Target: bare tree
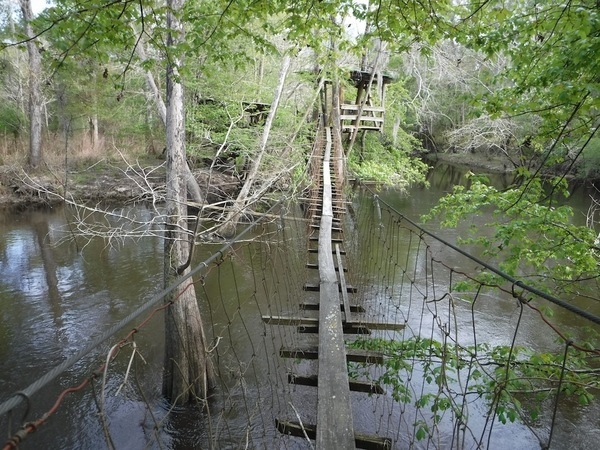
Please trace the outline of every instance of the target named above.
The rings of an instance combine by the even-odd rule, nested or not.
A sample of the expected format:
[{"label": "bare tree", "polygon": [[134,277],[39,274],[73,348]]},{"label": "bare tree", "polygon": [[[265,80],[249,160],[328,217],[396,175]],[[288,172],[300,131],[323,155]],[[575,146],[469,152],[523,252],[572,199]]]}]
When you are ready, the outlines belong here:
[{"label": "bare tree", "polygon": [[19,0],[22,14],[25,25],[25,32],[28,38],[27,46],[29,61],[29,118],[30,124],[29,165],[33,168],[38,167],[42,161],[41,141],[42,121],[42,101],[40,85],[41,73],[41,56],[34,39],[35,35],[30,22],[34,19],[31,4],[31,0]]},{"label": "bare tree", "polygon": [[[170,401],[181,403],[205,398],[210,383],[211,367],[205,345],[205,336],[200,312],[193,285],[181,285],[165,299],[165,303],[172,303],[165,316],[165,363],[163,381],[163,393]],[[167,68],[167,99],[166,112],[167,158],[166,209],[167,220],[165,234],[164,271],[165,285],[169,285],[180,275],[189,271],[186,262],[193,243],[188,243],[187,237],[186,208],[187,192],[185,180],[186,166],[183,87],[181,83],[179,69],[183,61],[181,57],[172,55]],[[172,48],[184,41],[184,27],[178,16],[182,11],[185,0],[168,0],[167,27],[169,31],[168,46]]]},{"label": "bare tree", "polygon": [[291,57],[285,54],[280,71],[278,82],[268,115],[265,124],[259,146],[258,154],[254,159],[251,166],[244,184],[229,212],[224,223],[218,230],[218,234],[226,237],[230,237],[234,235],[238,223],[242,215],[244,210],[247,206],[251,190],[256,180],[261,163],[266,150],[268,140],[273,121],[276,114],[283,90],[291,61]]},{"label": "bare tree", "polygon": [[505,156],[515,167],[519,165],[520,161],[514,161],[509,151],[512,142],[517,140],[518,124],[509,118],[493,118],[488,115],[482,115],[480,117],[467,121],[461,126],[448,131],[445,135],[449,145],[459,152],[466,152],[480,150],[486,151],[492,153],[499,153]]}]

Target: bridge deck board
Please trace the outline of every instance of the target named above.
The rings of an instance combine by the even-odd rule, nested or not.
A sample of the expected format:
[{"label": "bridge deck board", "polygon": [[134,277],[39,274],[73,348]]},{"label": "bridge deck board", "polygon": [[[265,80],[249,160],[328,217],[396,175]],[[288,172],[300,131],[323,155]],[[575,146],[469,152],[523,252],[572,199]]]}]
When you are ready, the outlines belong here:
[{"label": "bridge deck board", "polygon": [[317,413],[316,448],[321,449],[355,449],[353,422],[348,376],[346,362],[346,354],[341,317],[339,290],[333,257],[333,251],[331,242],[333,217],[332,204],[332,188],[330,171],[331,141],[331,131],[327,128],[327,144],[323,161],[323,205],[319,233],[319,259],[320,291],[318,365],[318,396]]},{"label": "bridge deck board", "polygon": [[[364,392],[372,394],[385,394],[385,392],[381,385],[376,382],[354,380],[350,380],[349,385],[350,390],[354,392]],[[318,387],[318,376],[314,375],[300,375],[293,373],[288,373],[288,382],[292,384]]]},{"label": "bridge deck board", "polygon": [[[356,362],[372,364],[383,364],[384,360],[384,356],[383,352],[363,350],[361,349],[351,349],[344,352],[347,362]],[[293,347],[284,347],[286,346],[280,348],[280,356],[284,358],[313,359],[317,359],[319,355],[317,346]]]},{"label": "bridge deck board", "polygon": [[[321,423],[318,427],[312,424],[308,424],[289,421],[283,421],[277,420],[276,423],[277,429],[283,434],[288,434],[304,438],[307,437],[314,440],[318,432],[319,428],[323,428]],[[373,436],[357,432],[353,434],[353,446],[363,449],[372,450],[384,450],[391,449],[393,444],[392,440],[388,438],[384,438],[377,436]],[[339,445],[331,448],[340,449]]]}]

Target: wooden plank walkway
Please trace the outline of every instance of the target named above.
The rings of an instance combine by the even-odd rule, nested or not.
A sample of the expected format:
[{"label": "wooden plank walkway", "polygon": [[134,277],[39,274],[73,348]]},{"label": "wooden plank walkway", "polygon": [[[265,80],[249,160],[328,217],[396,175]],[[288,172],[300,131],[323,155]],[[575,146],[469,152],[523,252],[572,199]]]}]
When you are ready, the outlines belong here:
[{"label": "wooden plank walkway", "polygon": [[338,282],[333,257],[332,240],[332,228],[333,218],[331,172],[330,166],[331,156],[331,132],[327,128],[326,133],[327,142],[323,159],[322,179],[323,199],[319,233],[319,252],[318,256],[320,283],[319,340],[318,394],[316,444],[318,449],[355,449],[355,444],[344,338],[340,306],[340,298]]},{"label": "wooden plank walkway", "polygon": [[404,325],[382,323],[364,318],[364,308],[351,302],[351,294],[357,293],[357,288],[348,284],[346,280],[347,268],[343,266],[346,253],[343,247],[343,217],[346,211],[346,204],[340,182],[334,179],[332,174],[344,173],[337,164],[343,164],[343,158],[332,157],[332,133],[330,128],[321,128],[317,137],[315,154],[311,158],[313,184],[310,197],[306,199],[310,223],[307,254],[316,256],[318,262],[307,262],[307,269],[318,270],[318,282],[307,282],[302,288],[308,292],[318,292],[318,302],[312,301],[301,303],[300,309],[314,314],[291,316],[263,316],[263,321],[268,324],[297,327],[297,332],[318,334],[318,345],[301,345],[280,348],[280,356],[284,358],[303,359],[316,361],[318,366],[315,374],[288,374],[288,383],[317,387],[317,411],[316,424],[300,424],[287,420],[278,420],[278,428],[281,432],[315,440],[315,447],[322,450],[337,449],[373,448],[378,450],[391,448],[393,442],[385,437],[367,435],[355,432],[350,392],[367,392],[373,395],[380,395],[384,393],[381,387],[370,382],[349,379],[347,363],[383,364],[385,356],[381,353],[356,349],[346,349],[344,335],[370,334],[372,330],[400,330]]}]

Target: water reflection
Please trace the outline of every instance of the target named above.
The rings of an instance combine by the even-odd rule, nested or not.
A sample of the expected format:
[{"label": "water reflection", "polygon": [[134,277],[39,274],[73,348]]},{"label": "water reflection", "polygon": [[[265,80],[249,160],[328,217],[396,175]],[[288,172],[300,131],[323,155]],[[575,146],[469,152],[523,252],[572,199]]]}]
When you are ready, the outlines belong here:
[{"label": "water reflection", "polygon": [[[129,241],[118,247],[111,247],[104,239],[93,239],[85,245],[62,240],[66,213],[60,209],[2,215],[0,225],[0,399],[29,384],[48,369],[72,354],[143,302],[162,286],[162,242],[156,238]],[[166,448],[206,448],[211,439],[211,425],[221,426],[217,448],[243,448],[246,426],[245,411],[233,406],[247,400],[256,411],[249,428],[251,432],[272,425],[273,411],[287,407],[281,388],[286,382],[269,361],[276,360],[282,336],[269,336],[261,320],[261,314],[282,315],[288,311],[275,300],[283,291],[296,306],[310,295],[297,288],[303,284],[304,270],[292,271],[277,258],[306,260],[307,242],[291,232],[284,245],[236,248],[232,257],[197,288],[203,315],[210,318],[207,332],[214,343],[221,337],[217,352],[226,394],[219,393],[211,401],[215,411],[224,410],[223,415],[213,422],[197,409],[181,408],[171,414],[156,438],[155,424],[135,385],[129,386],[122,397],[113,396],[125,373],[127,358],[117,361],[109,391],[112,428],[117,448],[158,448],[157,441]],[[27,441],[29,448],[97,448],[104,445],[103,431],[98,421],[93,395],[88,391],[82,395],[69,398],[61,413]],[[396,274],[392,288],[379,285],[377,274],[386,269],[383,260],[386,250],[371,237],[357,242],[346,236],[365,259],[367,295],[382,315],[402,321],[419,311],[404,311],[395,307],[406,302],[408,289],[430,290],[431,286],[402,286],[402,277]],[[157,421],[164,420],[169,409],[160,396],[163,326],[162,317],[154,320],[136,337],[147,365],[138,360],[144,391]],[[448,166],[429,173],[430,189],[414,188],[408,196],[390,190],[380,193],[381,198],[417,220],[457,183],[467,183],[464,169]],[[509,330],[517,312],[515,302],[499,302],[485,294],[476,305],[485,316],[488,341],[505,343],[506,337],[499,330]],[[386,427],[397,407],[390,412],[384,402],[364,396],[354,396],[357,428],[368,430]],[[87,358],[51,386],[36,402],[37,409],[32,416],[45,411],[60,390],[89,373],[93,358]],[[498,426],[493,437],[501,448],[508,448],[518,441],[521,448],[530,448],[535,443],[517,426],[518,438],[511,435],[515,429]],[[356,202],[358,208],[373,213],[364,236],[371,236],[374,228],[383,233],[393,228],[384,217],[382,227],[377,227],[378,220],[371,198],[365,196]],[[278,436],[262,435],[262,442],[250,436],[250,447],[267,448],[279,447],[302,448],[301,440],[282,444]],[[396,235],[389,241],[407,257],[424,251],[417,240]],[[314,420],[313,388],[294,387],[300,398],[295,401]],[[522,339],[546,347],[553,336],[538,333],[534,322]],[[469,330],[470,304],[465,301],[457,303],[459,330]],[[409,272],[419,275],[429,270],[425,258],[413,258]],[[479,270],[463,260],[456,259],[448,262],[463,271]],[[219,246],[207,245],[197,250],[198,259],[204,259]],[[428,251],[440,258],[448,257],[442,246],[431,245]],[[462,230],[439,230],[442,236],[453,241]],[[511,178],[500,176],[492,182],[505,187]],[[150,211],[141,208],[134,212],[141,218],[149,218]],[[583,420],[574,413],[564,413],[565,421]],[[398,431],[398,448],[403,448],[407,438]],[[309,371],[310,363],[302,362],[292,368]],[[255,286],[265,284],[268,295],[259,294]],[[248,331],[259,334],[258,340],[249,339]],[[439,279],[439,286],[447,286],[450,281]],[[413,430],[407,413],[407,431]],[[224,418],[240,420],[224,424]],[[584,421],[593,416],[582,412]],[[263,273],[258,268],[273,268]],[[350,262],[349,273],[355,273]]]}]

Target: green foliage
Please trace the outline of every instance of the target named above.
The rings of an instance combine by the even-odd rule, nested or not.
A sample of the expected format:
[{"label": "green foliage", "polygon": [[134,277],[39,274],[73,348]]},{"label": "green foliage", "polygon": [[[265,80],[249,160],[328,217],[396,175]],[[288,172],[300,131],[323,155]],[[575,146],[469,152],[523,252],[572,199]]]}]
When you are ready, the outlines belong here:
[{"label": "green foliage", "polygon": [[426,183],[425,176],[428,169],[427,165],[417,158],[410,156],[412,148],[406,146],[417,145],[416,141],[406,133],[407,143],[404,147],[395,147],[388,142],[383,141],[380,136],[373,133],[366,133],[364,150],[357,150],[350,155],[349,168],[361,179],[372,181],[385,185],[394,186],[400,189],[406,189],[410,184]]},{"label": "green foliage", "polygon": [[[456,417],[462,417],[465,405],[461,402],[470,402],[471,395],[481,399],[502,423],[513,422],[526,414],[525,409],[534,421],[541,411],[536,406],[555,395],[558,388],[558,380],[562,378],[561,392],[575,399],[583,406],[588,405],[594,397],[594,393],[600,386],[600,379],[589,353],[571,348],[565,362],[563,352],[552,353],[546,352],[541,353],[522,347],[497,346],[493,347],[485,343],[467,346],[445,343],[428,338],[413,337],[400,341],[364,338],[348,343],[349,347],[383,352],[385,356],[383,373],[374,381],[392,387],[391,396],[400,403],[412,403],[416,408],[431,410],[433,422],[417,421],[417,439],[423,439],[429,436],[431,428],[440,422],[446,413],[451,412]],[[353,377],[371,377],[366,365],[355,363],[350,368]],[[414,389],[409,382],[422,379],[432,388],[419,391]],[[467,384],[469,394],[458,395]],[[522,405],[526,400],[527,408]]]},{"label": "green foliage", "polygon": [[575,4],[558,0],[549,0],[542,3],[525,0],[514,3],[509,11],[501,1],[493,1],[476,11],[474,6],[464,6],[471,14],[469,23],[458,37],[466,46],[479,49],[489,55],[502,54],[508,57],[510,63],[502,78],[506,79],[501,88],[490,92],[483,98],[490,113],[498,115],[507,114],[536,116],[540,118],[539,128],[533,137],[545,147],[559,148],[555,144],[563,140],[571,147],[582,144],[590,134],[593,122],[597,119],[600,102],[598,77],[600,62],[597,56],[600,51],[600,13],[595,0],[584,0]]},{"label": "green foliage", "polygon": [[600,180],[600,138],[593,138],[586,147],[582,155],[580,163],[577,169],[577,174],[579,178],[590,179]]},{"label": "green foliage", "polygon": [[26,123],[26,119],[23,115],[21,111],[18,110],[13,106],[8,103],[3,103],[0,107],[0,134],[11,134],[16,138],[20,133],[24,123]]},{"label": "green foliage", "polygon": [[[471,227],[472,237],[460,239],[461,243],[475,244],[481,247],[487,260],[498,265],[504,272],[514,277],[527,279],[527,283],[552,292],[577,290],[581,291],[586,288],[578,281],[598,278],[600,253],[595,245],[596,233],[588,227],[572,224],[573,209],[558,203],[551,192],[568,195],[564,179],[552,180],[547,184],[523,170],[521,173],[525,181],[520,185],[501,191],[486,184],[484,178],[471,175],[472,182],[469,188],[455,185],[454,192],[440,199],[439,203],[423,220],[429,220],[436,216],[440,218],[442,226],[455,227],[459,222],[474,216],[483,208],[493,211],[494,221],[475,227]],[[493,282],[493,276],[485,282]]]}]

